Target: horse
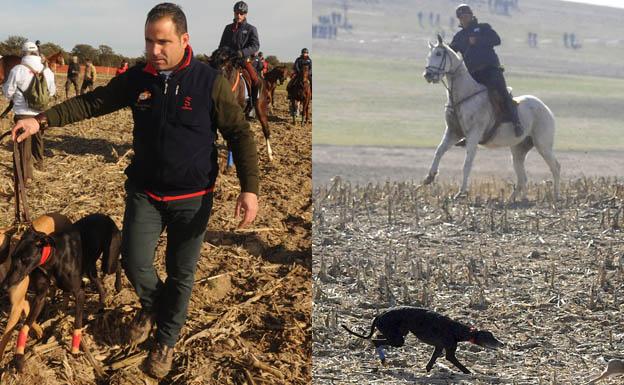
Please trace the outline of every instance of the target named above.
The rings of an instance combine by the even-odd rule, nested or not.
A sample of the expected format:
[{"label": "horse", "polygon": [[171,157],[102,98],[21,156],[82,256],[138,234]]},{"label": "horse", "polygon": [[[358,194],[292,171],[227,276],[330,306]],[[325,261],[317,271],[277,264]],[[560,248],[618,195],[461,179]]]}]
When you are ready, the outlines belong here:
[{"label": "horse", "polygon": [[58,52],[49,56],[45,59],[49,66],[53,72],[56,72],[56,66],[58,65],[62,66],[65,65],[64,55],[62,51],[58,51]]},{"label": "horse", "polygon": [[[0,84],[3,84],[5,79],[7,78],[12,68],[21,63],[22,57],[15,55],[8,55],[0,57]],[[65,61],[64,62],[63,51],[58,52],[45,58],[46,62],[54,66],[51,70],[56,71],[55,65],[64,65]]]},{"label": "horse", "polygon": [[3,84],[5,79],[7,78],[12,68],[21,63],[21,57],[16,55],[7,55],[0,58],[0,84]]},{"label": "horse", "polygon": [[312,89],[309,77],[309,66],[304,65],[301,72],[293,79],[289,83],[287,87],[288,95],[290,102],[290,112],[294,125],[296,121],[296,115],[300,110],[301,118],[301,124],[303,125],[309,121],[309,107],[312,96]]},{"label": "horse", "polygon": [[[241,108],[245,109],[246,105],[245,90],[246,85],[241,79],[243,76],[242,71],[237,64],[235,58],[235,52],[225,46],[214,51],[210,57],[209,62],[210,66],[221,71],[224,76],[232,86],[232,91]],[[256,116],[260,122],[265,140],[269,161],[273,161],[273,152],[270,143],[270,128],[268,122],[268,100],[269,96],[265,82],[259,77],[258,98],[257,102],[254,107]],[[246,82],[251,82],[247,78]]]},{"label": "horse", "polygon": [[281,67],[276,67],[269,71],[264,75],[264,78],[269,96],[269,101],[271,112],[273,112],[274,102],[274,92],[277,86],[277,84],[282,85],[284,81],[288,76],[288,69],[284,66],[279,66]]},{"label": "horse", "polygon": [[[550,168],[553,177],[554,200],[559,199],[560,165],[554,155],[553,149],[555,129],[555,119],[550,109],[537,97],[530,95],[525,95],[513,98],[518,104],[518,113],[524,132],[520,137],[516,137],[511,123],[505,122],[494,128],[496,120],[493,107],[488,96],[487,88],[475,81],[469,73],[462,59],[443,40],[439,34],[436,46],[429,41],[430,51],[427,58],[427,65],[423,75],[428,83],[437,83],[441,81],[447,89],[446,124],[444,135],[436,150],[429,172],[423,183],[425,185],[433,182],[438,172],[439,162],[447,150],[465,137],[466,155],[463,168],[463,179],[461,187],[455,198],[467,196],[468,180],[478,143],[488,148],[511,147],[514,170],[517,176],[517,183],[509,201],[515,201],[517,197],[526,200],[526,190],[527,178],[524,163],[527,154],[534,146]],[[448,87],[444,82],[444,76],[448,81]]]}]

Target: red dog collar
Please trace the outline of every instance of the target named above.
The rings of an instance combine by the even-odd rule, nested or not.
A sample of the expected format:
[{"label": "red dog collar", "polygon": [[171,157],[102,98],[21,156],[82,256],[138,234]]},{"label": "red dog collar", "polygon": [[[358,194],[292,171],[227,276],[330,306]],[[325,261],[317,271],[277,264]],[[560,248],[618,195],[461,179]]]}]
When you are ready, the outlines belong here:
[{"label": "red dog collar", "polygon": [[48,259],[51,254],[51,246],[49,245],[47,245],[43,247],[40,261],[39,266],[43,266]]},{"label": "red dog collar", "polygon": [[[475,337],[471,335],[468,341],[474,344],[476,344],[476,339]],[[477,329],[475,328],[470,328],[470,333],[472,334],[477,332]]]}]

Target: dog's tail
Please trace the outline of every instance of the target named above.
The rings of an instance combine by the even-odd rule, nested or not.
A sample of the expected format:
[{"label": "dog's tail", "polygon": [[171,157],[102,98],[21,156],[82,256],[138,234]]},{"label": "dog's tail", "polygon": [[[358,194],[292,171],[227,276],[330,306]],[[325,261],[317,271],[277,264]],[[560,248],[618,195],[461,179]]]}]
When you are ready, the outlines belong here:
[{"label": "dog's tail", "polygon": [[114,226],[111,237],[110,244],[104,249],[102,264],[104,274],[116,274],[115,283],[115,288],[117,292],[121,291],[121,265],[120,261],[121,247],[121,233],[118,228]]},{"label": "dog's tail", "polygon": [[370,339],[374,333],[377,324],[378,316],[376,316],[373,320],[373,321],[371,325],[370,333],[366,336],[357,333],[351,330],[345,325],[343,324],[341,325],[347,332],[360,338],[366,339]]}]

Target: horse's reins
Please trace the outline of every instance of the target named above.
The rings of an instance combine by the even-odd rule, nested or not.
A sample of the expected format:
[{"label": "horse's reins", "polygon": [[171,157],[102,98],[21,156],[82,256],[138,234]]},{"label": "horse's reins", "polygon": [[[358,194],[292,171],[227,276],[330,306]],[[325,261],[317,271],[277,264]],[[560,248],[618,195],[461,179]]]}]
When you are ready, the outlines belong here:
[{"label": "horse's reins", "polygon": [[[444,55],[439,66],[435,67],[427,65],[426,70],[432,69],[436,71],[437,75],[440,76],[441,82],[449,94],[449,103],[445,107],[451,110],[455,110],[458,109],[461,104],[475,96],[481,93],[488,91],[487,87],[465,97],[458,102],[453,102],[453,98],[452,87],[449,87],[444,80],[443,74],[450,74],[451,77],[457,72],[464,61],[465,55],[463,55],[457,67],[453,70],[445,71],[446,64],[446,60],[449,55],[448,50],[444,46]],[[492,137],[495,126],[484,132],[485,139],[482,140],[481,144],[487,142]],[[470,50],[469,46],[466,53]],[[457,111],[454,113],[457,114]]]}]

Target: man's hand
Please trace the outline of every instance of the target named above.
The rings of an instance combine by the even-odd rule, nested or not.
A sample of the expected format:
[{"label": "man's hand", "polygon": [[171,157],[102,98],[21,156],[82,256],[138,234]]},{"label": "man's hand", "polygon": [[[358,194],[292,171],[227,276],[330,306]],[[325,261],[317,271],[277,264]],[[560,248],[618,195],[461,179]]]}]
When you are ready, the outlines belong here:
[{"label": "man's hand", "polygon": [[30,136],[38,132],[40,128],[39,122],[33,118],[27,118],[18,121],[12,129],[12,139],[17,141],[19,143],[21,142]]},{"label": "man's hand", "polygon": [[239,224],[238,224],[237,228],[242,228],[252,223],[257,215],[258,207],[258,199],[256,194],[249,192],[242,192],[238,197],[235,210],[235,218],[239,218],[242,214],[243,218]]},{"label": "man's hand", "polygon": [[471,45],[475,45],[477,41],[477,37],[475,36],[470,36],[469,39],[469,44]]}]

